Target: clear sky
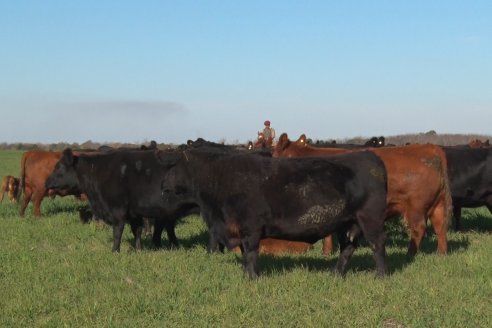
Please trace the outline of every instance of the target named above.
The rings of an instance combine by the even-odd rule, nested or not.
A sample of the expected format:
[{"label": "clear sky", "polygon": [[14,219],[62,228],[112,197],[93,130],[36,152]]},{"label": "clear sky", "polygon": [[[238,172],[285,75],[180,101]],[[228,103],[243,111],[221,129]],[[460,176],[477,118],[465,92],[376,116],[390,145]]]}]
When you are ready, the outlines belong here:
[{"label": "clear sky", "polygon": [[213,141],[242,142],[253,139],[268,118],[278,133],[287,132],[293,140],[303,133],[314,139],[324,139],[426,132],[492,134],[492,2],[488,1],[344,1],[286,1],[232,1],[220,0],[130,1],[0,0],[0,142],[83,142],[89,140],[103,142],[140,142],[153,139],[159,142],[180,143],[200,137]]}]

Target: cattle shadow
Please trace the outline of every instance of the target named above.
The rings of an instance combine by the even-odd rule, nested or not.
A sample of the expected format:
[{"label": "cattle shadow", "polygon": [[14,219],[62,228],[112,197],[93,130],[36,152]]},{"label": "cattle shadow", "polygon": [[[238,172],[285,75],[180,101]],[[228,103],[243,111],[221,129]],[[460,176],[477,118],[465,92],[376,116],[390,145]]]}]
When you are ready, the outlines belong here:
[{"label": "cattle shadow", "polygon": [[[270,255],[260,255],[258,262],[261,274],[264,276],[274,276],[302,268],[310,272],[316,272],[335,273],[334,269],[338,260],[338,256],[333,256],[328,258],[316,257],[310,257],[309,255],[292,257],[294,256]],[[372,254],[358,254],[355,252],[347,266],[347,273],[360,272],[375,272],[376,265]],[[405,253],[397,252],[399,253],[392,253],[387,256],[388,274],[390,275],[403,270],[414,261],[408,259]],[[235,259],[238,265],[242,265],[242,258],[239,254]]]},{"label": "cattle shadow", "polygon": [[[407,249],[410,243],[410,235],[402,220],[395,220],[385,223],[386,243],[387,247],[393,247]],[[428,225],[424,236],[420,246],[419,252],[426,254],[434,254],[437,250],[437,241],[435,237],[435,233],[432,226]],[[468,248],[470,244],[468,237],[463,235],[454,236],[451,240],[448,233],[448,253],[464,250]],[[367,246],[364,240],[361,243],[362,246]]]},{"label": "cattle shadow", "polygon": [[[470,231],[492,233],[492,218],[490,213],[487,208],[483,207],[485,208],[479,210],[465,209],[462,214],[461,223],[462,229],[458,232],[465,232]],[[452,222],[452,229],[454,232],[455,221],[453,217]]]},{"label": "cattle shadow", "polygon": [[[151,235],[142,236],[142,249],[146,250],[155,251],[162,251],[180,249],[184,249],[184,250],[196,248],[198,246],[206,248],[208,241],[208,231],[204,230],[199,233],[186,238],[182,238],[177,234],[179,246],[177,247],[171,244],[167,237],[164,231],[161,239],[162,245],[160,248],[156,248],[153,243]],[[124,242],[129,243],[133,248],[134,244],[134,239],[132,235],[124,239]],[[112,243],[112,236],[108,238]]]},{"label": "cattle shadow", "polygon": [[[73,200],[51,199],[44,200],[41,206],[41,216],[53,216],[63,214],[71,215],[73,216],[75,212],[77,217],[80,210],[88,207],[87,203],[76,200],[74,196]],[[28,212],[32,213],[33,209],[30,203],[26,210],[26,215]]]}]

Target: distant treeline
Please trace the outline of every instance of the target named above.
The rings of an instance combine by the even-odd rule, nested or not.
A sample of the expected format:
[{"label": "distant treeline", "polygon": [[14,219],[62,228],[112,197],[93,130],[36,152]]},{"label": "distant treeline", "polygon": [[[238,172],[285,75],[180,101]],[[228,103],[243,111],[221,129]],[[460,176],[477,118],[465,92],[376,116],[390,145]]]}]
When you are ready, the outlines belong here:
[{"label": "distant treeline", "polygon": [[[125,147],[126,148],[138,148],[142,145],[148,146],[151,142],[144,142],[139,144],[133,143],[119,143],[115,142],[109,143],[104,143],[94,142],[90,140],[83,143],[69,143],[63,142],[46,144],[44,143],[0,143],[0,150],[37,150],[35,149],[43,150],[58,151],[62,151],[67,148],[78,149],[97,149],[103,145],[108,146],[115,148]],[[158,143],[157,145],[159,149],[165,149],[175,147],[175,145],[162,143]]]},{"label": "distant treeline", "polygon": [[[432,130],[424,133],[412,134],[407,134],[392,136],[384,136],[387,144],[400,145],[404,145],[408,143],[417,144],[425,144],[429,143],[446,146],[465,145],[471,141],[477,139],[483,141],[488,139],[492,141],[492,135],[468,134],[439,134]],[[138,148],[142,145],[149,146],[150,140],[139,144],[133,143],[100,143],[89,140],[83,143],[69,143],[63,142],[46,144],[42,143],[0,143],[0,150],[32,150],[36,149],[43,150],[62,151],[67,148],[78,149],[96,149],[104,145],[110,146],[116,148],[122,147],[133,148]],[[372,137],[363,137],[359,137],[340,139],[309,139],[311,143],[319,143],[328,144],[334,142],[348,144],[363,144]],[[158,149],[176,148],[176,144],[162,143],[157,142]],[[229,143],[222,139],[220,140],[209,140],[216,142],[226,144],[240,144],[240,142]],[[296,140],[300,136],[288,135],[292,140]],[[247,142],[241,144],[247,144]]]},{"label": "distant treeline", "polygon": [[[427,144],[427,143],[445,146],[466,145],[471,141],[477,139],[483,141],[489,140],[492,141],[492,135],[470,134],[439,134],[433,130],[424,133],[396,135],[394,136],[384,136],[386,145],[392,144],[397,146],[404,145],[408,143],[415,144]],[[327,143],[336,141],[336,143],[357,144],[363,144],[371,137],[353,137],[355,138],[320,140],[313,140],[314,144],[318,141],[321,143]]]}]

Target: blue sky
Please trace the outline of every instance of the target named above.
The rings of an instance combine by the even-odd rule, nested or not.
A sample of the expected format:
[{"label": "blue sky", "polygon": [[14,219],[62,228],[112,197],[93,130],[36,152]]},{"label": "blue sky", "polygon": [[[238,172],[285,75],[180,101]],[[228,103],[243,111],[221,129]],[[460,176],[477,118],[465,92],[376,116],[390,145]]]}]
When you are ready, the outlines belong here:
[{"label": "blue sky", "polygon": [[325,139],[424,132],[492,134],[492,6],[489,1],[170,1],[0,1],[0,142],[83,142],[87,140],[103,142],[141,142],[154,139],[160,142],[181,143],[199,136],[213,141],[242,142],[254,139],[264,120],[269,119],[278,133],[287,132],[293,139],[304,133],[314,139]]}]

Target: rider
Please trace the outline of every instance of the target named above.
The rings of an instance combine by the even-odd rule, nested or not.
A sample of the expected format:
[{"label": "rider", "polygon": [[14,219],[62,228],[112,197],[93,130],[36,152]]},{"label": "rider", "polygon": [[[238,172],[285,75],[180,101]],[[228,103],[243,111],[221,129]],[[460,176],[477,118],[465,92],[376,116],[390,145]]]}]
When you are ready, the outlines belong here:
[{"label": "rider", "polygon": [[263,135],[266,141],[267,145],[271,145],[274,146],[276,142],[275,141],[275,132],[274,128],[270,127],[271,124],[269,120],[266,120],[264,123]]}]

